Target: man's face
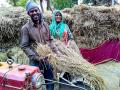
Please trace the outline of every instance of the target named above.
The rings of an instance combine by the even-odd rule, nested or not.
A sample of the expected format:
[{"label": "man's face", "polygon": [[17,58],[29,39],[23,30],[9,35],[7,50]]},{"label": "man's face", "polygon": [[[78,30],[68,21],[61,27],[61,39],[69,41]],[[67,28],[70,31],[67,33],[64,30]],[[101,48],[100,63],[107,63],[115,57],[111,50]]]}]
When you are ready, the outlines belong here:
[{"label": "man's face", "polygon": [[59,23],[61,22],[62,18],[62,14],[58,12],[57,12],[55,16],[56,22]]},{"label": "man's face", "polygon": [[39,21],[40,19],[40,12],[39,8],[35,7],[37,8],[34,8],[30,9],[30,11],[28,13],[32,20],[35,21]]}]

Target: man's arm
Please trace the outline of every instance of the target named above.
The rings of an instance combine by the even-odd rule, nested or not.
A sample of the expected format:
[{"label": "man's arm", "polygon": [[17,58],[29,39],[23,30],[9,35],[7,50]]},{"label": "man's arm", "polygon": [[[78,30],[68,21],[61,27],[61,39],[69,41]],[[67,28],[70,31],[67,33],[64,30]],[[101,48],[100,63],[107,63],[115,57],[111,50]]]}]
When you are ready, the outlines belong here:
[{"label": "man's arm", "polygon": [[48,44],[54,53],[55,52],[57,55],[58,53],[58,49],[55,45],[53,41],[53,39],[50,34],[50,31],[48,31],[49,41],[48,39]]},{"label": "man's arm", "polygon": [[20,46],[21,48],[29,58],[30,59],[38,59],[39,57],[39,56],[35,50],[30,46],[30,42],[29,33],[27,27],[23,27],[20,32]]},{"label": "man's arm", "polygon": [[45,27],[47,32],[47,36],[48,38],[47,43],[54,53],[55,52],[57,55],[59,52],[53,41],[53,38],[51,37],[49,27],[47,23],[45,22],[43,22],[43,23]]}]

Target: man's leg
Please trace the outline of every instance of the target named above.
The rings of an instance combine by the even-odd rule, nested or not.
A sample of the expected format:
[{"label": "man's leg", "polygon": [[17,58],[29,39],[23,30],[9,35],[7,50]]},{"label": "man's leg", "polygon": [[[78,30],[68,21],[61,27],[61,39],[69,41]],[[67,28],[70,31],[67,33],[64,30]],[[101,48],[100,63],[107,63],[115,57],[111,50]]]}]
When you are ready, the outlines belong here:
[{"label": "man's leg", "polygon": [[[40,68],[40,70],[43,70],[42,75],[43,73],[44,78],[47,79],[53,80],[54,78],[53,70],[52,66],[48,63],[49,64],[41,63],[43,64],[39,63],[39,61],[34,60],[30,60],[30,65],[32,66],[36,66]],[[54,84],[49,84],[47,85],[46,86],[47,90],[54,90]],[[51,82],[46,80],[45,83],[51,83]]]},{"label": "man's leg", "polygon": [[32,66],[36,66],[39,67],[39,62],[36,60],[30,60],[29,64]]},{"label": "man's leg", "polygon": [[[53,80],[54,79],[53,70],[52,66],[50,64],[46,64],[46,67],[44,71],[44,78],[47,79]],[[46,86],[47,90],[54,90],[54,84],[49,84],[47,85]],[[44,82],[49,83],[53,83],[51,81],[47,81],[47,80]]]}]

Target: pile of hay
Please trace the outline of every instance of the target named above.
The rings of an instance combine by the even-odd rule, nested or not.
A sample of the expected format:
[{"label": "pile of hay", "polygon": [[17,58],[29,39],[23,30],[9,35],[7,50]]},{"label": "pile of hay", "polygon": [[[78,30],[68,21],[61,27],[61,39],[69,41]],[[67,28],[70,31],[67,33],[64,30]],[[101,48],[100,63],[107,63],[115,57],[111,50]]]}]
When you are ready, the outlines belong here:
[{"label": "pile of hay", "polygon": [[104,40],[114,37],[118,37],[119,39],[120,35],[120,6],[111,7],[99,6],[93,6],[81,5],[77,5],[75,6],[71,9],[68,8],[63,10],[63,12],[70,14],[71,14],[74,19],[74,24],[72,29],[75,31],[73,32],[76,39],[76,41],[80,48],[81,47],[94,47],[100,43]]},{"label": "pile of hay", "polygon": [[11,46],[15,46],[19,43],[18,38],[19,33],[18,33],[22,25],[26,23],[27,19],[24,17],[27,17],[24,12],[24,9],[19,7],[17,8],[9,7],[9,9],[4,7],[2,8],[1,6],[0,11],[0,48],[11,47]]},{"label": "pile of hay", "polygon": [[[24,9],[21,7],[1,7],[0,10],[0,48],[7,48],[15,46],[18,46],[19,44],[19,36],[20,32],[19,31],[23,25],[27,22],[29,18],[25,10],[26,9]],[[48,22],[49,25],[51,21],[52,14],[51,12],[47,12],[44,14],[44,18],[46,22]],[[73,24],[73,20],[70,16],[66,15],[65,16],[65,20],[71,27],[72,25],[70,24]]]},{"label": "pile of hay", "polygon": [[55,45],[58,49],[61,54],[60,55],[60,56],[57,55],[53,52],[52,51],[48,45],[46,45],[38,44],[37,51],[41,56],[47,56],[49,57],[49,61],[52,65],[54,68],[55,69],[59,70],[60,71],[67,72],[71,74],[73,78],[84,78],[86,83],[90,85],[92,85],[93,88],[95,88],[95,90],[106,90],[106,88],[104,84],[104,82],[100,76],[96,71],[96,69],[93,65],[89,63],[85,60],[77,53],[71,48],[69,46],[69,48],[65,46],[62,42],[58,41],[54,41]]}]

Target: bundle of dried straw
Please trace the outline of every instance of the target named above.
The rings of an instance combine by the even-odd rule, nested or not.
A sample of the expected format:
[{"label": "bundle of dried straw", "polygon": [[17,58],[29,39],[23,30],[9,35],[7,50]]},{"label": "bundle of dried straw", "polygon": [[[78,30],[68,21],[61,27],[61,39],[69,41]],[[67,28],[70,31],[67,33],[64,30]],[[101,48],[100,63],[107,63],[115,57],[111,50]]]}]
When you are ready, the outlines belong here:
[{"label": "bundle of dried straw", "polygon": [[73,77],[81,78],[85,78],[86,82],[87,83],[91,83],[91,84],[95,89],[96,90],[104,90],[106,89],[104,83],[104,82],[97,72],[95,67],[91,64],[89,63],[84,59],[77,53],[71,48],[69,46],[69,48],[65,46],[62,42],[58,41],[54,41],[55,45],[58,49],[61,54],[59,55],[61,56],[58,56],[53,52],[52,51],[48,45],[46,45],[38,44],[37,51],[40,55],[44,56],[48,56],[49,57],[49,61],[52,65],[54,68],[55,70],[57,67],[57,70],[66,72],[70,73]]}]

